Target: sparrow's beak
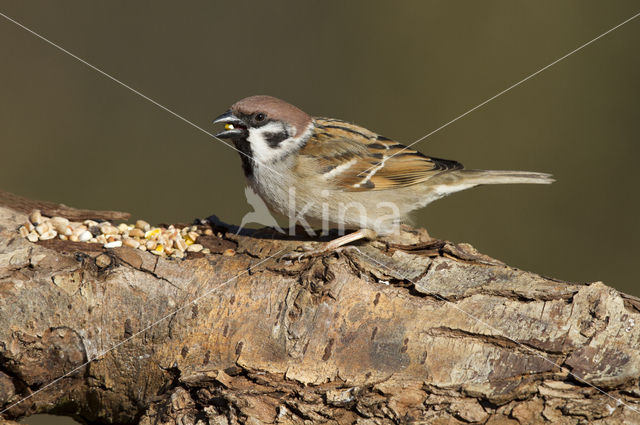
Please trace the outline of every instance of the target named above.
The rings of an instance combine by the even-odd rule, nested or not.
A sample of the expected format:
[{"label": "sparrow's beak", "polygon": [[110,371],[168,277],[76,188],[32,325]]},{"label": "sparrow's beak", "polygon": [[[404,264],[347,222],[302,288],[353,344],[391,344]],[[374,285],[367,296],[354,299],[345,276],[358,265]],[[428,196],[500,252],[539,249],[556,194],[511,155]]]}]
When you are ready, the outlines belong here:
[{"label": "sparrow's beak", "polygon": [[246,124],[232,113],[230,110],[229,110],[224,113],[216,118],[213,122],[214,124],[221,123],[225,123],[225,130],[215,135],[220,138],[232,138],[241,134],[246,131]]}]

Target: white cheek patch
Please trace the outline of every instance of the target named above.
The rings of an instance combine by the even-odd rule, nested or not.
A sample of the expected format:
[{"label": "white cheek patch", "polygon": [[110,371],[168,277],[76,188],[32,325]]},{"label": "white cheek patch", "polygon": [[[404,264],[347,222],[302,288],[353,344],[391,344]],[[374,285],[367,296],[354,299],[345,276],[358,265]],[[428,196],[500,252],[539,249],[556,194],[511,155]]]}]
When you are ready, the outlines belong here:
[{"label": "white cheek patch", "polygon": [[288,139],[282,142],[278,147],[274,148],[270,146],[265,136],[268,133],[279,133],[284,131],[283,124],[276,122],[272,122],[258,128],[250,128],[247,139],[250,143],[253,154],[257,161],[262,162],[267,162],[281,156],[281,148]]},{"label": "white cheek patch", "polygon": [[300,146],[305,138],[303,137],[294,138],[293,136],[283,140],[275,146],[270,146],[267,137],[268,134],[275,134],[287,132],[289,135],[293,134],[291,130],[285,129],[284,124],[280,122],[271,122],[259,128],[251,128],[248,130],[249,134],[247,138],[251,146],[254,158],[259,162],[266,163],[279,159],[285,156],[290,152]]}]

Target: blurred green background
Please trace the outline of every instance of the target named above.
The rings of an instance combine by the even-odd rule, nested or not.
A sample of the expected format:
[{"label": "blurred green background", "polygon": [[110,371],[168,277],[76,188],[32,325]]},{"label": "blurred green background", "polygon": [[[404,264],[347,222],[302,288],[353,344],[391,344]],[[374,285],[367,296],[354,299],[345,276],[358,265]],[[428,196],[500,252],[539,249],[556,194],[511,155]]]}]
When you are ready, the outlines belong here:
[{"label": "blurred green background", "polygon": [[[288,100],[311,114],[346,119],[408,144],[640,11],[636,1],[579,1],[402,2],[187,2],[0,2],[2,12],[209,131],[217,131],[210,121],[238,99],[253,94],[270,94]],[[515,266],[572,281],[601,281],[640,296],[635,280],[640,230],[638,201],[640,116],[640,17],[416,145],[425,154],[458,160],[470,168],[533,170],[554,173],[558,182],[551,186],[504,186],[482,187],[441,200],[416,215],[415,224],[426,227],[436,237],[468,242],[484,252]],[[187,221],[212,214],[236,225],[250,208],[244,199],[244,179],[236,152],[8,21],[0,17],[1,81],[0,114],[0,188],[25,196],[89,208],[125,210],[153,222]]]},{"label": "blurred green background", "polygon": [[[346,119],[409,144],[640,11],[638,1],[545,1],[281,2],[178,2],[138,1],[85,2],[77,1],[0,1],[0,11],[209,131],[217,130],[210,122],[233,102],[251,94],[268,94],[283,98],[311,114]],[[640,231],[638,198],[640,117],[640,17],[416,145],[425,154],[461,161],[469,168],[532,170],[554,173],[558,183],[550,186],[486,186],[445,198],[417,214],[414,221],[438,238],[469,242],[483,252],[518,267],[562,279],[585,282],[599,280],[629,293],[640,295],[636,281]],[[213,214],[236,225],[250,208],[244,199],[244,180],[237,153],[5,19],[0,17],[0,144],[0,190],[85,208],[122,210],[152,222],[188,221]]]},{"label": "blurred green background", "polygon": [[[346,119],[408,144],[640,11],[636,1],[578,1],[502,2],[477,2],[187,2],[0,2],[2,12],[207,130],[218,130],[210,122],[233,102],[250,94],[270,94],[288,100],[311,114]],[[638,197],[640,117],[640,17],[416,145],[425,154],[458,160],[470,168],[533,170],[554,173],[558,182],[550,186],[485,186],[438,201],[416,215],[415,224],[426,227],[436,237],[472,243],[476,248],[515,266],[572,281],[601,281],[640,296],[636,281],[640,230]],[[187,221],[212,214],[236,225],[250,208],[244,199],[244,179],[236,152],[8,21],[0,17],[1,86],[0,107],[0,188],[17,194],[86,208],[123,210],[153,222]]]}]

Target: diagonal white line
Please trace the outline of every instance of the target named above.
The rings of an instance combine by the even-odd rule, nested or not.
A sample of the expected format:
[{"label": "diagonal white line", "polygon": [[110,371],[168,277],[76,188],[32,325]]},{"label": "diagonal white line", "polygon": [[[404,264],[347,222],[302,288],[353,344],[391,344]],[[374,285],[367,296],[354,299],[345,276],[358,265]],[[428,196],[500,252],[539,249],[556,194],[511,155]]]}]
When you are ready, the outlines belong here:
[{"label": "diagonal white line", "polygon": [[[631,17],[573,50],[545,66],[521,80],[498,93],[453,119],[439,127],[416,140],[395,153],[388,158],[388,160],[414,145],[436,133],[469,114],[478,109],[502,95],[532,78],[556,64],[598,40],[636,18],[640,16],[640,12]],[[357,175],[363,175],[375,167],[371,167]]]},{"label": "diagonal white line", "polygon": [[273,258],[287,249],[285,248],[253,265],[230,279],[208,290],[204,293],[191,301],[159,319],[125,339],[116,344],[68,372],[52,381],[25,397],[10,405],[0,412],[1,415],[15,406],[25,401],[58,382],[86,366],[92,362],[104,356],[134,338],[145,332],[193,304],[241,276],[248,273],[261,264]]},{"label": "diagonal white line", "polygon": [[162,109],[193,127],[217,140],[244,156],[269,169],[284,178],[284,176],[266,164],[253,158],[199,126],[191,121],[168,108],[111,75],[81,58],[31,29],[1,12],[0,13],[1,16],[44,41],[54,47],[70,56],[106,77]]},{"label": "diagonal white line", "polygon": [[[640,414],[640,410],[632,406],[617,398],[593,384],[587,381],[546,357],[542,355],[532,348],[517,341],[502,332],[498,329],[473,315],[440,295],[435,293],[429,294],[432,295],[443,301],[470,318],[483,325],[499,335],[524,348],[543,360],[565,372],[581,382],[593,388],[599,392],[620,404],[624,405],[633,411]],[[392,270],[391,268],[366,254],[356,247],[354,247],[360,254],[390,271],[401,275],[403,279],[415,284],[415,282],[397,271]]]}]

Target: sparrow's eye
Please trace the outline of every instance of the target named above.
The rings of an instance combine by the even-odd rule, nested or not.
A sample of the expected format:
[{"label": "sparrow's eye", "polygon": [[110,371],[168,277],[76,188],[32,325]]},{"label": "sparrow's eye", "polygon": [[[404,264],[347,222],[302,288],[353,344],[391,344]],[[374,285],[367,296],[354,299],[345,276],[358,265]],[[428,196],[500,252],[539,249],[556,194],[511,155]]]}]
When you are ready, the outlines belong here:
[{"label": "sparrow's eye", "polygon": [[253,115],[253,118],[254,122],[259,123],[263,122],[266,118],[266,115],[263,113],[257,113]]}]

